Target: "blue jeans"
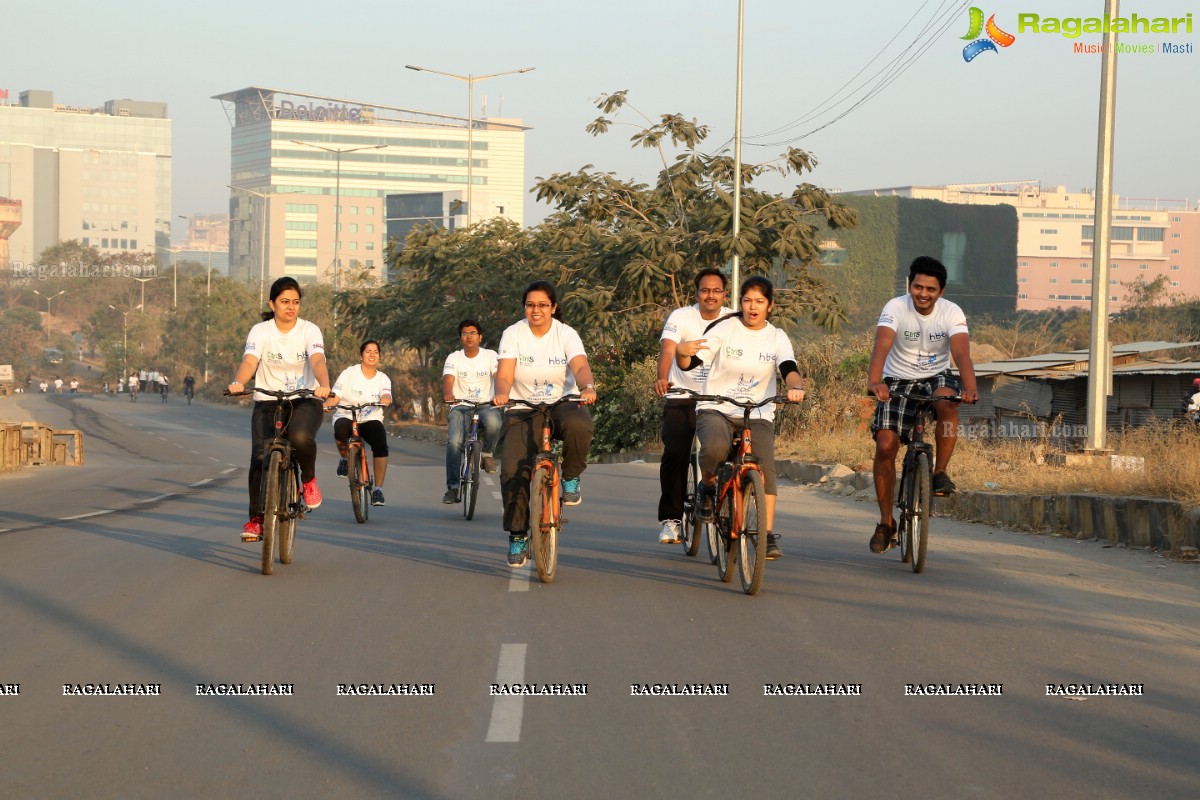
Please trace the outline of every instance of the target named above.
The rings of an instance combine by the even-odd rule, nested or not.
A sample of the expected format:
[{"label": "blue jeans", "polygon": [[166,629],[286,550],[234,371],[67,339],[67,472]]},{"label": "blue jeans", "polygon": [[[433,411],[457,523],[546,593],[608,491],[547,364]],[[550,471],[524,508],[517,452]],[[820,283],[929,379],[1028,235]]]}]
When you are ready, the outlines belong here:
[{"label": "blue jeans", "polygon": [[[448,414],[448,440],[446,454],[446,483],[448,489],[457,489],[460,482],[462,448],[469,434],[473,410],[471,407],[453,406]],[[499,409],[493,406],[479,408],[481,436],[483,452],[494,453],[500,436],[502,425],[502,417]]]}]

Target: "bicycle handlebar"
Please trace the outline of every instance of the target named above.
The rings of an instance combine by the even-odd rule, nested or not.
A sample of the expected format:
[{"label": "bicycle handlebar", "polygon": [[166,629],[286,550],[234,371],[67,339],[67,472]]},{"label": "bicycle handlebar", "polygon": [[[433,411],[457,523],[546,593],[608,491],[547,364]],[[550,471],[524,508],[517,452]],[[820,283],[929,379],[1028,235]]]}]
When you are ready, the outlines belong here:
[{"label": "bicycle handlebar", "polygon": [[241,392],[235,393],[231,393],[226,388],[223,392],[224,396],[237,397],[249,396],[257,393],[266,395],[281,401],[285,400],[305,398],[315,396],[314,392],[308,389],[288,390],[271,390],[260,388],[254,388],[252,389],[245,389]]},{"label": "bicycle handlebar", "polygon": [[548,410],[553,408],[563,403],[570,402],[580,403],[583,398],[579,395],[565,395],[552,402],[548,402],[536,403],[518,399],[511,399],[504,407],[505,409],[512,408],[516,406],[523,406],[535,411]]},{"label": "bicycle handlebar", "polygon": [[722,395],[703,394],[683,387],[674,387],[669,391],[686,393],[699,401],[706,401],[730,404],[746,410],[751,410],[763,407],[771,403],[791,403],[798,402],[789,400],[786,395],[777,395],[766,398],[759,402],[745,401]]},{"label": "bicycle handlebar", "polygon": [[940,396],[926,395],[918,395],[900,392],[893,392],[889,391],[889,397],[897,397],[923,403],[931,403],[944,400],[954,402],[963,402],[963,397],[960,395]]}]

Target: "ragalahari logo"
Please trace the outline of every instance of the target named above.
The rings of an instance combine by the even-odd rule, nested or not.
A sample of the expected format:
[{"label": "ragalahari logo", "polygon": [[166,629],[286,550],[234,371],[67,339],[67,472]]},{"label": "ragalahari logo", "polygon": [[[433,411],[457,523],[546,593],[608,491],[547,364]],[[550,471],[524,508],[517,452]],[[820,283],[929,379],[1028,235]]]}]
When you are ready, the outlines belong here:
[{"label": "ragalahari logo", "polygon": [[[988,18],[985,26],[983,10],[972,6],[969,10],[970,20],[969,29],[966,35],[962,36],[962,40],[973,40],[963,48],[963,58],[968,63],[982,53],[987,51],[998,52],[997,47],[1007,47],[1014,43],[1015,37],[999,28],[996,23],[994,14]],[[982,32],[986,32],[986,38],[979,38]]]}]

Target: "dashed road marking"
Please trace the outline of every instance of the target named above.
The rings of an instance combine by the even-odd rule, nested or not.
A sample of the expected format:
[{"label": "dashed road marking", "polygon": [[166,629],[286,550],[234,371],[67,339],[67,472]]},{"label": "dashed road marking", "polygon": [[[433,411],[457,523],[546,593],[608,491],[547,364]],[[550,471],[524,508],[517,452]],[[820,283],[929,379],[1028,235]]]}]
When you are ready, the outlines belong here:
[{"label": "dashed road marking", "polygon": [[165,493],[157,496],[136,501],[136,504],[142,504],[154,502],[169,498],[176,495],[173,493]]},{"label": "dashed road marking", "polygon": [[[497,696],[494,701],[491,718],[485,742],[512,743],[519,742],[523,713],[523,696]],[[523,684],[527,644],[501,644],[496,680],[497,684]]]},{"label": "dashed road marking", "polygon": [[212,482],[214,480],[211,478],[207,478],[195,483],[189,485],[190,488],[196,488],[207,484]]},{"label": "dashed road marking", "polygon": [[221,474],[228,474],[237,470],[239,468],[235,467],[232,466],[222,471]]},{"label": "dashed road marking", "polygon": [[512,570],[508,590],[510,592],[525,592],[529,590],[531,570],[529,566],[531,562],[528,559],[524,566]]},{"label": "dashed road marking", "polygon": [[76,520],[114,513],[114,510],[108,509],[110,510],[102,510],[59,518],[61,522],[64,521]]}]

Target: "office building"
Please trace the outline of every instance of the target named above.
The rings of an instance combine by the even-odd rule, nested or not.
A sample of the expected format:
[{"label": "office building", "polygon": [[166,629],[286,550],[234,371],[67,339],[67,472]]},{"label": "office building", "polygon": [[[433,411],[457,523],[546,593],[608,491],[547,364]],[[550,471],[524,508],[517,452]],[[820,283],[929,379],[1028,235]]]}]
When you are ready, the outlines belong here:
[{"label": "office building", "polygon": [[172,181],[172,130],[165,103],[113,99],[96,108],[55,104],[52,91],[21,91],[17,104],[0,104],[0,196],[22,201],[22,222],[9,239],[9,256],[13,263],[33,264],[44,249],[65,240],[78,240],[107,254],[134,251],[155,252],[155,247],[165,247],[169,240]]},{"label": "office building", "polygon": [[[450,209],[450,197],[466,196],[469,119],[379,104],[258,87],[252,87],[215,96],[224,104],[232,125],[230,221],[230,275],[266,287],[274,278],[287,274],[304,281],[334,281],[342,270],[366,269],[383,280],[388,221],[404,222],[389,214],[387,196],[413,193],[444,196],[434,204]],[[470,144],[474,210],[455,202],[452,209],[460,224],[501,216],[523,225],[525,128],[518,119],[476,117]]]},{"label": "office building", "polygon": [[[1072,193],[1063,186],[1043,188],[1037,180],[986,184],[895,187],[847,193],[853,195],[895,196],[938,200],[948,203],[1014,206],[1018,217],[1017,268],[1017,310],[1039,311],[1054,308],[1091,309],[1095,195],[1090,189]],[[1163,277],[1166,299],[1188,300],[1200,297],[1200,208],[1186,200],[1133,199],[1114,196],[1110,242],[1109,311],[1119,312],[1131,296],[1131,286]]]}]

